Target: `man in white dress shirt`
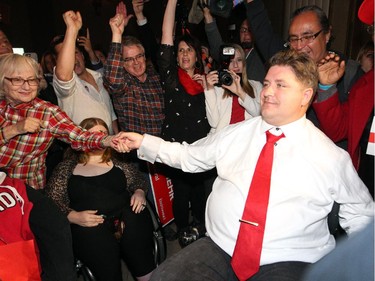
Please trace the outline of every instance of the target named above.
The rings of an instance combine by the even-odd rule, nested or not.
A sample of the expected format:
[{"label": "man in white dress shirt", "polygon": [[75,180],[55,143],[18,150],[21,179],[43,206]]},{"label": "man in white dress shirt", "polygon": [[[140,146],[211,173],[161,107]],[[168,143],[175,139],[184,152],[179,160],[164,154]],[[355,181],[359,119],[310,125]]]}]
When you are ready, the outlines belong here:
[{"label": "man in white dress shirt", "polygon": [[246,200],[258,157],[266,141],[266,130],[278,136],[282,133],[286,136],[279,140],[274,148],[274,153],[268,209],[260,262],[260,270],[248,280],[277,281],[298,281],[310,264],[314,263],[330,252],[335,246],[335,240],[328,230],[327,217],[335,200],[340,204],[340,226],[350,235],[359,231],[371,220],[374,210],[374,203],[366,187],[358,176],[347,152],[338,147],[306,118],[305,114],[312,100],[318,84],[318,73],[316,63],[304,54],[297,54],[293,49],[277,53],[270,61],[270,67],[265,79],[261,97],[261,116],[228,126],[218,133],[197,141],[192,145],[166,142],[159,138],[144,134],[124,133],[123,137],[127,139],[127,146],[123,150],[138,149],[138,157],[151,162],[161,162],[188,172],[200,172],[216,167],[218,174],[207,202],[206,213],[206,224],[208,236],[195,242],[161,264],[154,273],[151,280],[238,280],[233,271],[230,262],[234,249]]}]

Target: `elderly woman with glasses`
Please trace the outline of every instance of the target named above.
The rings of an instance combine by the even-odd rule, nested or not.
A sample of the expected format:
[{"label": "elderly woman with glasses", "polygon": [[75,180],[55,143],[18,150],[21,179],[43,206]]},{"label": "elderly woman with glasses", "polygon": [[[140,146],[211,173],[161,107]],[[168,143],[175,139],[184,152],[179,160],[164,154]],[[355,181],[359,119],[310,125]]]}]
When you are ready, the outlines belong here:
[{"label": "elderly woman with glasses", "polygon": [[[205,92],[207,117],[211,127],[211,133],[217,132],[227,125],[237,123],[246,119],[260,115],[260,93],[262,89],[261,83],[247,78],[245,53],[241,46],[234,44],[224,45],[235,53],[226,59],[226,70],[222,70],[220,76],[217,70],[210,72],[206,77],[207,82]],[[220,83],[220,80],[226,79],[223,75],[227,75],[230,83]]]},{"label": "elderly woman with glasses", "polygon": [[116,136],[109,136],[99,132],[89,132],[74,124],[68,116],[58,107],[37,97],[40,79],[38,63],[29,57],[13,54],[0,55],[0,168],[4,169],[10,177],[19,178],[35,189],[42,189],[45,185],[45,175],[46,169],[45,162],[48,149],[55,138],[70,144],[74,149],[86,151],[108,147],[117,148]]}]

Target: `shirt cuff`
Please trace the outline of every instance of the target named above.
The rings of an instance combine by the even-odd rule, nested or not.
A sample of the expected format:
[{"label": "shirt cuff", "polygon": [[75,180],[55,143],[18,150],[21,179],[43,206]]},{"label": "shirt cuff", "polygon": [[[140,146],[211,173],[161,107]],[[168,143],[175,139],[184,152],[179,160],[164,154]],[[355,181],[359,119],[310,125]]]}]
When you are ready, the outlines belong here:
[{"label": "shirt cuff", "polygon": [[333,96],[337,92],[337,88],[336,85],[332,85],[331,87],[326,90],[321,89],[319,88],[317,92],[317,97],[315,101],[316,102],[322,102],[328,99]]},{"label": "shirt cuff", "polygon": [[155,163],[161,143],[163,141],[161,138],[146,134],[143,134],[144,137],[140,147],[137,152],[138,157],[139,159],[147,161],[151,163]]},{"label": "shirt cuff", "polygon": [[100,63],[100,59],[96,60],[98,61],[91,61],[90,59],[91,64],[94,65],[98,65]]},{"label": "shirt cuff", "polygon": [[318,85],[319,89],[324,91],[330,89],[333,85],[334,87],[334,84],[324,85],[319,83]]},{"label": "shirt cuff", "polygon": [[143,19],[138,21],[137,19],[137,22],[138,26],[142,26],[146,24],[147,24],[148,20],[147,22],[147,18],[145,18]]}]

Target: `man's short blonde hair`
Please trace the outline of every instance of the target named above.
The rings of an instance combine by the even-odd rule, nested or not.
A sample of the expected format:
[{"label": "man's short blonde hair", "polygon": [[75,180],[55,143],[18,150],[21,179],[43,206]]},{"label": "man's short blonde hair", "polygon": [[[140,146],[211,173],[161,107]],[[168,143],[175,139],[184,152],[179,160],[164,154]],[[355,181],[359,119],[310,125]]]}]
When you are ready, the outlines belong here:
[{"label": "man's short blonde hair", "polygon": [[[315,93],[317,91],[319,78],[317,65],[307,54],[303,53],[299,53],[291,49],[287,49],[289,50],[284,50],[277,53],[270,59],[268,64],[268,68],[279,65],[282,66],[289,66],[292,70],[300,82],[307,87],[311,87]],[[312,102],[313,96],[310,102]]]}]

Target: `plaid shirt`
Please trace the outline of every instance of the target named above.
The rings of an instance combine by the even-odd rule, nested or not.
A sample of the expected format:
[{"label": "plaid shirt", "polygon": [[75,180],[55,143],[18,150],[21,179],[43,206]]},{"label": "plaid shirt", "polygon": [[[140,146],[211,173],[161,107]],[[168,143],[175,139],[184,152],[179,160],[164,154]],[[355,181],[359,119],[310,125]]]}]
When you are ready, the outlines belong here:
[{"label": "plaid shirt", "polygon": [[110,49],[106,63],[104,66],[104,75],[103,80],[104,84],[112,96],[114,106],[118,119],[120,129],[124,131],[134,131],[142,134],[146,133],[151,134],[156,136],[160,136],[162,126],[164,119],[164,95],[159,76],[151,67],[147,67],[146,73],[147,75],[145,82],[141,82],[135,77],[126,72],[123,66],[122,55],[122,48],[120,43],[111,43]]},{"label": "plaid shirt", "polygon": [[[71,145],[73,149],[86,151],[105,147],[101,144],[105,136],[101,133],[94,133],[88,132],[75,125],[67,115],[59,107],[35,97],[35,99],[29,103],[20,104],[13,107],[4,100],[0,101],[0,168],[4,168],[10,177],[22,179],[29,185],[37,189],[45,187],[45,174],[46,170],[45,161],[48,149],[52,143],[53,139],[57,138]],[[18,135],[8,140],[4,138],[3,128],[17,123],[27,117],[33,117],[44,121],[44,128],[37,133],[29,133]]]}]

